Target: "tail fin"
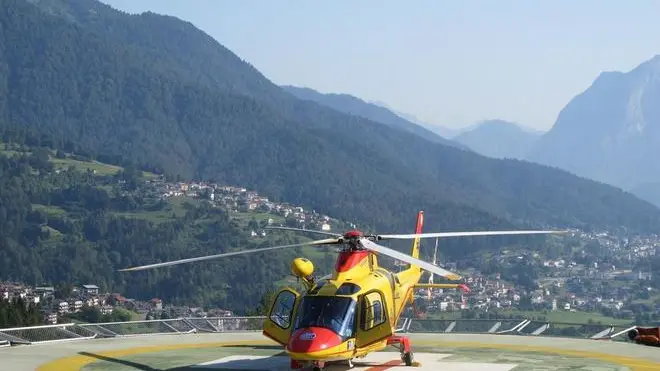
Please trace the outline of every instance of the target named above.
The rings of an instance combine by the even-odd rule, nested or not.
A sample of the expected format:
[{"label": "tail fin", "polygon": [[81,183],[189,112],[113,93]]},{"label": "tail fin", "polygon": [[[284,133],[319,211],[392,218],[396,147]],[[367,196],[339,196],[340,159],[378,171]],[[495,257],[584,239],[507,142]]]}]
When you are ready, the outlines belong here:
[{"label": "tail fin", "polygon": [[[417,220],[416,225],[415,234],[421,234],[422,232],[424,217],[424,211],[419,211],[417,216]],[[411,256],[415,258],[419,258],[419,253],[420,237],[416,237],[413,241]]]}]

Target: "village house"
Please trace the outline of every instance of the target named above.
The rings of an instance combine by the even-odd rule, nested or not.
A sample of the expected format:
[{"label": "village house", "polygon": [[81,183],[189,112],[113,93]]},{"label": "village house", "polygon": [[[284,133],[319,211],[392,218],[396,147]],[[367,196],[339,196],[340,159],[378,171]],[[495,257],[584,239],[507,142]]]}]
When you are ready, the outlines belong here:
[{"label": "village house", "polygon": [[88,284],[86,285],[82,285],[82,290],[84,294],[91,296],[95,296],[99,294],[99,287],[95,285]]}]

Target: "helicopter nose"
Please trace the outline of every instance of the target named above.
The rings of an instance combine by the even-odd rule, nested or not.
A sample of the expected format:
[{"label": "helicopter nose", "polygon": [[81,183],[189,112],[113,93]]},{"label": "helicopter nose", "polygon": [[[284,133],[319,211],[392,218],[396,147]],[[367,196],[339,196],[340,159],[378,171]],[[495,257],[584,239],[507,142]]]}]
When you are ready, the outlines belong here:
[{"label": "helicopter nose", "polygon": [[307,353],[325,350],[341,344],[342,340],[340,336],[331,330],[325,328],[315,327],[306,328],[298,330],[292,334],[288,346],[289,351],[297,353]]}]

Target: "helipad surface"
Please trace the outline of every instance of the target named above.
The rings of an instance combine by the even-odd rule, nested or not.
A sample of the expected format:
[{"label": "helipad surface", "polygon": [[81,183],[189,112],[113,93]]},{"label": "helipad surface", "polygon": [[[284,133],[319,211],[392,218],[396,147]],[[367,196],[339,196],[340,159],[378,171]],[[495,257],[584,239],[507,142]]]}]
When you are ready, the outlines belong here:
[{"label": "helipad surface", "polygon": [[[288,357],[278,356],[240,356],[234,355],[196,365],[190,367],[191,370],[213,370],[290,371]],[[420,353],[415,355],[415,361],[421,363],[412,370],[423,371],[434,371],[438,370],[451,371],[483,370],[488,371],[509,371],[515,368],[517,364],[498,364],[478,362],[443,362],[444,359],[452,356],[451,354],[435,353]],[[411,371],[411,367],[406,366],[402,364],[399,353],[393,352],[377,352],[369,355],[365,358],[354,362],[352,371],[374,371],[378,370],[399,371]],[[335,364],[324,368],[328,371],[346,371],[352,369],[346,364]]]},{"label": "helipad surface", "polygon": [[[204,334],[149,336],[54,343],[13,347],[0,349],[0,370],[15,371],[31,370],[46,371],[110,371],[114,370],[171,371],[249,370],[289,370],[289,360],[283,356],[281,347],[266,339],[258,332],[237,334]],[[448,334],[410,334],[416,361],[420,363],[420,367],[406,367],[401,365],[399,354],[391,347],[386,352],[372,353],[364,359],[355,361],[354,371],[417,370],[474,371],[660,371],[660,349],[628,343],[618,343],[603,341],[525,336]],[[341,371],[349,369],[345,364],[328,367],[328,371]]]}]

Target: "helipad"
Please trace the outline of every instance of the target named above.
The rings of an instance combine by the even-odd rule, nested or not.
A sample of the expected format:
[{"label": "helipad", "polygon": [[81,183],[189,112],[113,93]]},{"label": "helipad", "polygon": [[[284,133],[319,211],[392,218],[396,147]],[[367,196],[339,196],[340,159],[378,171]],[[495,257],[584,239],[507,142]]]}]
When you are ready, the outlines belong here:
[{"label": "helipad", "polygon": [[[240,356],[234,355],[196,365],[190,367],[191,370],[215,370],[286,371],[290,370],[288,357],[279,356]],[[426,371],[434,371],[438,370],[449,371],[464,371],[473,370],[496,371],[509,371],[515,368],[517,364],[498,364],[478,362],[444,362],[443,360],[452,356],[451,354],[435,353],[420,353],[415,356],[415,360],[419,363],[413,370]],[[363,359],[355,361],[352,369],[346,364],[329,365],[325,370],[330,371],[378,371],[382,370],[395,371],[411,371],[411,368],[402,364],[399,353],[393,352],[377,352],[369,355]]]},{"label": "helipad", "polygon": [[[245,333],[231,333],[143,336],[124,338],[101,339],[20,346],[0,349],[0,370],[17,371],[29,370],[48,371],[110,371],[114,370],[169,371],[252,370],[289,370],[289,360],[283,356],[281,347],[267,340],[258,332]],[[447,371],[660,371],[660,349],[628,343],[579,339],[568,339],[528,336],[461,334],[410,334],[416,361],[420,363],[419,367],[407,367],[402,365],[398,353],[394,349],[369,355],[364,359],[355,361],[353,370],[358,371],[440,370]],[[327,367],[328,371],[348,370],[347,364]]]}]

